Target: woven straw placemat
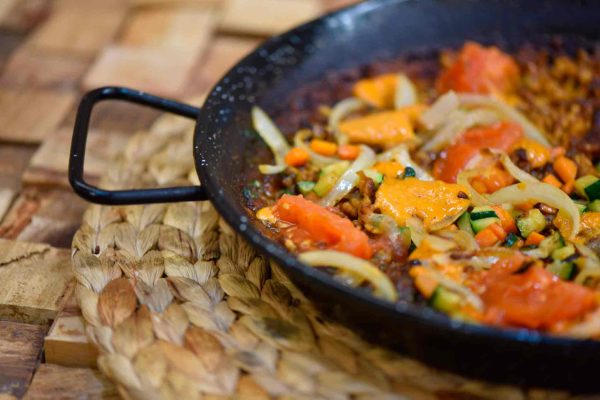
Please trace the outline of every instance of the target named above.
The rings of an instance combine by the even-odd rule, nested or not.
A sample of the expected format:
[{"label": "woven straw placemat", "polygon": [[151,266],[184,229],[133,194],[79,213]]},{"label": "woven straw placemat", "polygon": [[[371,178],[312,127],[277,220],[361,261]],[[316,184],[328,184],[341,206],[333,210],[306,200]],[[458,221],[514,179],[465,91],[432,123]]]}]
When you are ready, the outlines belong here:
[{"label": "woven straw placemat", "polygon": [[[258,254],[226,225],[208,202],[118,207],[90,206],[73,241],[73,265],[78,284],[77,293],[89,336],[100,351],[98,367],[113,381],[124,398],[139,399],[262,398],[341,399],[459,399],[466,398],[523,399],[570,398],[568,394],[485,384],[431,369],[419,363],[363,341],[346,328],[324,318],[273,263]],[[148,132],[137,132],[105,175],[101,185],[112,189],[139,187],[198,184],[192,157],[193,122],[166,115],[159,118]]]}]

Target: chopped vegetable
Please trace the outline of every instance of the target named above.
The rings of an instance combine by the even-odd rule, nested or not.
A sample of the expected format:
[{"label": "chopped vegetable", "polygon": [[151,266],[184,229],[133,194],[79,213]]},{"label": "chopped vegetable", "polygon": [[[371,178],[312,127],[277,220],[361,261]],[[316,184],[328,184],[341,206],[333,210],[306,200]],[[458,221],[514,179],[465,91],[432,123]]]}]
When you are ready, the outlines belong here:
[{"label": "chopped vegetable", "polygon": [[328,249],[345,252],[361,258],[369,259],[372,254],[367,235],[354,226],[351,221],[336,214],[300,196],[283,195],[276,203],[274,213],[277,218],[295,225],[295,229],[305,231],[312,241],[324,243]]},{"label": "chopped vegetable", "polygon": [[516,224],[522,237],[527,238],[534,232],[541,232],[546,226],[546,222],[545,218],[541,212],[537,209],[531,209],[526,216],[518,218]]},{"label": "chopped vegetable", "polygon": [[546,183],[558,188],[561,188],[562,184],[553,174],[548,174],[543,178],[542,182]]},{"label": "chopped vegetable", "polygon": [[351,165],[340,177],[337,181],[334,186],[321,201],[322,206],[332,206],[352,190],[356,185],[359,179],[357,172],[372,166],[375,160],[375,153],[371,148],[363,145],[361,148],[361,153],[359,156]]},{"label": "chopped vegetable", "polygon": [[511,150],[515,143],[522,138],[523,132],[520,126],[516,124],[507,122],[501,122],[488,127],[480,127],[467,130],[458,140],[454,145],[449,146],[439,159],[434,163],[433,176],[446,182],[455,182],[459,172],[463,170],[472,159],[484,148],[491,148],[506,151]]},{"label": "chopped vegetable", "polygon": [[308,193],[312,192],[315,186],[315,182],[309,181],[299,181],[297,184],[298,187],[300,192],[304,195],[308,194]]},{"label": "chopped vegetable", "polygon": [[342,145],[338,146],[338,157],[343,160],[353,160],[357,158],[360,153],[360,147],[355,145],[349,145],[345,144],[347,145]]},{"label": "chopped vegetable", "polygon": [[460,102],[457,96],[453,91],[449,91],[449,92],[441,96],[433,103],[431,107],[420,116],[420,121],[426,128],[431,130],[436,128],[442,124],[446,120],[450,113],[458,109]]},{"label": "chopped vegetable", "polygon": [[414,138],[414,133],[412,123],[406,113],[400,110],[394,111],[385,111],[345,121],[339,124],[339,128],[342,133],[347,136],[350,142],[389,147],[393,146]]},{"label": "chopped vegetable", "polygon": [[269,147],[273,153],[277,164],[279,165],[283,164],[285,155],[289,152],[290,148],[284,136],[265,112],[260,108],[255,105],[252,109],[252,119],[254,128]]},{"label": "chopped vegetable", "polygon": [[534,231],[535,232],[531,232],[527,237],[527,241],[526,239],[525,244],[527,246],[536,246],[540,245],[545,238],[546,237],[539,233]]},{"label": "chopped vegetable", "polygon": [[594,200],[589,198],[587,191],[588,187],[593,187],[591,186],[598,182],[598,178],[592,175],[587,175],[577,179],[574,184],[575,190],[579,195],[589,199],[590,200]]},{"label": "chopped vegetable", "polygon": [[297,167],[305,165],[309,161],[310,157],[308,152],[303,149],[298,147],[294,147],[285,156],[284,160],[287,165]]},{"label": "chopped vegetable", "polygon": [[[475,239],[480,247],[487,247],[492,246],[504,238],[500,239],[496,231],[493,227],[494,226],[500,227],[502,229],[498,224],[493,222],[485,228],[481,230],[475,235]],[[484,219],[479,221],[485,221]]]},{"label": "chopped vegetable", "polygon": [[407,76],[403,74],[398,74],[397,76],[394,97],[394,106],[396,109],[400,109],[404,107],[410,106],[417,103],[417,92],[415,86]]},{"label": "chopped vegetable", "polygon": [[532,266],[524,274],[505,275],[491,279],[487,283],[482,298],[487,308],[484,321],[494,324],[512,324],[534,329],[541,328],[548,328],[561,321],[574,319],[582,315],[596,306],[596,297],[593,291],[582,286],[558,280],[553,274],[538,266]]},{"label": "chopped vegetable", "polygon": [[554,161],[553,166],[554,171],[558,174],[562,181],[566,183],[574,181],[577,174],[577,165],[573,161],[566,157],[560,156]]},{"label": "chopped vegetable", "polygon": [[571,227],[571,231],[567,236],[570,238],[574,238],[580,230],[580,215],[578,210],[571,198],[562,191],[550,185],[543,183],[539,183],[521,182],[521,183],[509,186],[496,192],[489,197],[490,202],[497,204],[521,204],[530,201],[539,202],[560,210],[568,219]]},{"label": "chopped vegetable", "polygon": [[430,298],[429,303],[432,307],[440,311],[447,313],[453,313],[459,310],[462,303],[462,300],[460,296],[445,288],[441,286],[437,286]]},{"label": "chopped vegetable", "polygon": [[303,253],[299,255],[299,259],[303,262],[315,267],[333,267],[342,271],[351,273],[359,276],[370,283],[373,287],[375,295],[392,302],[396,300],[398,296],[395,288],[388,276],[375,266],[368,262],[360,258],[354,257],[350,254],[337,251],[312,251]]},{"label": "chopped vegetable", "polygon": [[440,75],[436,83],[437,90],[441,93],[451,90],[474,93],[489,94],[497,93],[502,94],[513,90],[519,78],[519,69],[512,57],[504,53],[497,48],[493,46],[487,48],[473,42],[467,42],[461,50],[453,64]]},{"label": "chopped vegetable", "polygon": [[406,225],[407,219],[413,216],[422,219],[426,229],[440,229],[451,224],[468,208],[470,201],[459,195],[460,191],[464,193],[467,189],[460,185],[446,183],[439,181],[423,181],[412,178],[403,180],[384,180],[376,194],[376,207],[380,208],[382,212],[394,218],[399,225]]},{"label": "chopped vegetable", "polygon": [[310,143],[310,148],[315,152],[321,155],[326,156],[334,156],[337,152],[337,148],[338,146],[334,143],[318,139],[313,139]]}]

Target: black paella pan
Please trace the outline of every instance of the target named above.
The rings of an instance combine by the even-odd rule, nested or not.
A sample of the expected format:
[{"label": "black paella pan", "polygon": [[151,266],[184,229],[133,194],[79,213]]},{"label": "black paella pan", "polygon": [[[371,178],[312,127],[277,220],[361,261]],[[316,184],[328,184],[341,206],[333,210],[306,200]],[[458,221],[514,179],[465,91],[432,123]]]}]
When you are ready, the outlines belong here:
[{"label": "black paella pan", "polygon": [[[600,391],[600,382],[594,369],[600,364],[600,341],[560,338],[528,330],[491,328],[459,322],[416,304],[389,304],[361,290],[344,286],[325,273],[303,264],[284,248],[261,234],[244,205],[242,193],[248,170],[257,168],[251,157],[263,147],[262,142],[242,133],[251,126],[250,109],[256,103],[273,115],[285,113],[288,96],[304,85],[324,79],[325,74],[349,69],[419,50],[459,46],[466,40],[500,44],[507,48],[515,48],[525,41],[543,40],[552,35],[578,38],[592,43],[598,41],[600,34],[600,1],[454,0],[373,0],[325,16],[266,42],[227,73],[213,89],[202,109],[125,88],[111,87],[101,88],[88,93],[80,104],[72,144],[69,172],[70,182],[77,193],[90,201],[103,204],[132,204],[202,200],[210,200],[229,224],[255,247],[281,264],[291,279],[330,316],[351,326],[375,343],[387,346],[436,367],[473,377],[514,384],[568,389],[580,392]],[[82,179],[86,137],[91,112],[95,103],[107,99],[119,99],[141,104],[195,119],[196,125],[193,152],[202,187],[167,188],[110,192],[90,186]]]}]

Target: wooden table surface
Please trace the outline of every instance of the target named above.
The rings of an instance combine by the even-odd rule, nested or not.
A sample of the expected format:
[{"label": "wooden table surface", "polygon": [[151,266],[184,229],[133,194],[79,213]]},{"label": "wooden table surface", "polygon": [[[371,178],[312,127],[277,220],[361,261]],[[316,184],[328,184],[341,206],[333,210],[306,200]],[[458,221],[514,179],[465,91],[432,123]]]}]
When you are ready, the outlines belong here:
[{"label": "wooden table surface", "polygon": [[[87,341],[80,310],[74,300],[69,246],[87,205],[69,190],[66,175],[70,137],[77,102],[82,93],[95,87],[112,84],[130,86],[156,94],[180,99],[201,98],[224,72],[265,38],[327,11],[357,1],[349,0],[0,0],[0,398],[117,398],[116,390],[95,368],[96,351]],[[107,103],[99,106],[95,112],[89,139],[86,166],[87,179],[93,182],[99,179],[108,161],[118,153],[133,132],[147,128],[156,116],[155,112],[117,103]]]}]

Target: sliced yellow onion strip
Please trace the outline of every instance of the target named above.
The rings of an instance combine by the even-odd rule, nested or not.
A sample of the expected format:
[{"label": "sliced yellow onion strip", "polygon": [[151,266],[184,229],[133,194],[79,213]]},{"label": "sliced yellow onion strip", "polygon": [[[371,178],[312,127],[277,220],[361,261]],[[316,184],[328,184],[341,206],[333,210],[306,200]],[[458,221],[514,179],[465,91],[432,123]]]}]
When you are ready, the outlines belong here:
[{"label": "sliced yellow onion strip", "polygon": [[299,260],[313,267],[332,267],[344,272],[359,276],[370,283],[373,288],[375,295],[392,302],[396,301],[398,296],[395,288],[389,277],[378,268],[366,260],[353,256],[347,253],[329,250],[311,251],[299,254]]},{"label": "sliced yellow onion strip", "polygon": [[415,87],[411,80],[407,76],[403,74],[398,74],[396,87],[395,90],[394,103],[394,107],[397,109],[415,104],[417,101],[417,92]]},{"label": "sliced yellow onion strip", "polygon": [[516,179],[521,182],[539,183],[539,180],[534,177],[528,173],[524,171],[515,165],[510,158],[505,152],[496,150],[490,149],[491,153],[499,156],[500,161],[506,170]]},{"label": "sliced yellow onion strip", "polygon": [[472,178],[480,175],[479,171],[473,170],[463,170],[458,174],[457,179],[457,183],[466,187],[469,189],[469,194],[471,202],[474,206],[483,206],[489,204],[488,199],[475,190],[472,186],[469,180]]},{"label": "sliced yellow onion strip", "polygon": [[284,157],[290,149],[290,147],[285,137],[267,114],[262,109],[257,106],[254,106],[251,111],[253,124],[254,128],[269,147],[273,153],[277,165],[284,165]]},{"label": "sliced yellow onion strip", "polygon": [[338,144],[347,144],[347,138],[338,128],[340,122],[349,115],[365,107],[366,105],[364,101],[354,97],[350,97],[340,101],[334,105],[329,115],[328,122],[328,128],[335,136]]},{"label": "sliced yellow onion strip", "polygon": [[549,184],[538,182],[522,182],[501,189],[492,194],[488,197],[489,201],[496,204],[502,204],[506,203],[513,204],[520,204],[529,201],[533,201],[540,202],[563,211],[570,220],[572,229],[568,238],[572,239],[577,235],[580,229],[580,215],[577,207],[570,197],[563,191]]},{"label": "sliced yellow onion strip", "polygon": [[332,189],[320,200],[320,204],[325,207],[329,207],[334,205],[339,201],[355,187],[359,179],[357,172],[370,167],[375,163],[375,152],[369,147],[361,144],[360,149],[361,149],[360,154],[343,174],[339,178]]},{"label": "sliced yellow onion strip", "polygon": [[445,121],[450,113],[458,108],[460,104],[459,99],[454,91],[450,91],[441,96],[433,103],[431,107],[420,116],[420,121],[427,129],[431,130],[435,129]]},{"label": "sliced yellow onion strip", "polygon": [[488,96],[473,94],[459,94],[458,97],[461,105],[468,106],[480,106],[492,108],[505,118],[518,123],[523,129],[526,136],[540,143],[547,147],[551,146],[544,134],[522,114],[512,107],[498,100]]},{"label": "sliced yellow onion strip", "polygon": [[282,172],[286,169],[286,165],[277,165],[261,164],[257,167],[262,174],[267,175],[277,174]]}]

